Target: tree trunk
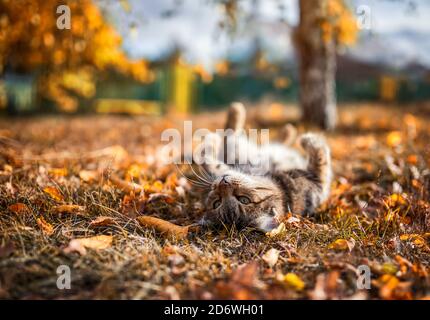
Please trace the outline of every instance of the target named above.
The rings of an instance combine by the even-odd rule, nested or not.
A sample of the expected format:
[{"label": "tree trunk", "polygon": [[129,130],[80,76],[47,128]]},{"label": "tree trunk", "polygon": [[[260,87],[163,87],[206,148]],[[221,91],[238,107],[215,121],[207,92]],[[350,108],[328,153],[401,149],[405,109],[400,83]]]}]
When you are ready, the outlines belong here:
[{"label": "tree trunk", "polygon": [[300,86],[299,98],[304,122],[329,130],[335,127],[337,118],[336,109],[335,84],[336,59],[335,46],[333,40],[322,39],[322,29],[320,24],[325,14],[325,10],[326,0],[300,0],[300,20],[299,25],[296,30],[295,38],[296,46],[299,58]]}]

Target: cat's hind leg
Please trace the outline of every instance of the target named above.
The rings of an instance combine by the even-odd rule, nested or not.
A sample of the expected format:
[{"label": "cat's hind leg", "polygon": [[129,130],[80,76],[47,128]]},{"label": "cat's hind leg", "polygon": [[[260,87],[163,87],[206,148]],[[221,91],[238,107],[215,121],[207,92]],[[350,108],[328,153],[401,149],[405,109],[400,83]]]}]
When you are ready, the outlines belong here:
[{"label": "cat's hind leg", "polygon": [[230,105],[227,115],[227,117],[225,125],[225,129],[230,129],[236,132],[243,130],[244,128],[246,117],[246,112],[245,108],[243,104],[239,102],[235,102]]},{"label": "cat's hind leg", "polygon": [[240,148],[238,138],[243,134],[246,117],[246,112],[245,108],[243,104],[239,102],[235,102],[230,105],[227,115],[226,123],[224,128],[222,150],[220,150],[221,160],[226,164],[235,164],[237,156],[241,149]]},{"label": "cat's hind leg", "polygon": [[300,141],[301,145],[308,155],[308,159],[307,170],[308,171],[316,175],[316,177],[320,180],[322,188],[322,202],[328,197],[330,190],[330,186],[332,178],[331,158],[329,146],[323,137],[317,134],[312,133],[308,133],[301,136]]},{"label": "cat's hind leg", "polygon": [[295,143],[297,136],[297,129],[291,124],[287,124],[281,129],[280,134],[280,138],[279,138],[282,143],[287,146],[291,146]]}]

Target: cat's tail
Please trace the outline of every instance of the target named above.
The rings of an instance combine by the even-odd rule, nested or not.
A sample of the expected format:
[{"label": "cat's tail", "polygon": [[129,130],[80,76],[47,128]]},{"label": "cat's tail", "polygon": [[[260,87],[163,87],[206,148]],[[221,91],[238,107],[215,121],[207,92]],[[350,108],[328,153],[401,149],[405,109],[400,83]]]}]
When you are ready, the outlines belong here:
[{"label": "cat's tail", "polygon": [[323,194],[322,201],[324,201],[328,196],[330,192],[330,186],[332,178],[331,158],[329,146],[328,145],[324,138],[320,135],[312,133],[308,133],[301,136],[300,141],[302,147],[308,154],[308,159],[307,170],[315,174],[321,182]]}]

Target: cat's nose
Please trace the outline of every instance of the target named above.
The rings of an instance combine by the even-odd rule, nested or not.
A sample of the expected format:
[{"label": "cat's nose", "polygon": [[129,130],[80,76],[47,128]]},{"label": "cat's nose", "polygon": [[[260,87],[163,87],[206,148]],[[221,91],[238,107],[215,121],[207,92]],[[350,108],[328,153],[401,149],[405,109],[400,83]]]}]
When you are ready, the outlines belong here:
[{"label": "cat's nose", "polygon": [[219,183],[221,186],[227,186],[231,184],[229,183],[226,174],[225,177],[224,175]]}]

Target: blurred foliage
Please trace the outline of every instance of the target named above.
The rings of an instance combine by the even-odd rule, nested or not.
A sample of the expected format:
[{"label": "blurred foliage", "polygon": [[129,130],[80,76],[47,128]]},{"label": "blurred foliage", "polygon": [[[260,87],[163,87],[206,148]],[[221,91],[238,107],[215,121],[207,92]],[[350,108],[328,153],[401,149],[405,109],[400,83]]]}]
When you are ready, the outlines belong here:
[{"label": "blurred foliage", "polygon": [[41,96],[54,101],[65,111],[75,111],[78,105],[76,95],[87,98],[92,97],[95,91],[96,72],[113,69],[121,73],[130,75],[135,79],[143,82],[152,80],[153,76],[145,61],[130,61],[121,49],[121,38],[111,26],[106,22],[97,6],[91,0],[66,0],[61,3],[70,7],[71,15],[71,29],[61,30],[57,28],[57,20],[60,15],[56,13],[58,1],[54,0],[0,0],[0,74],[4,72],[6,66],[15,72],[36,72],[38,76],[38,91]]},{"label": "blurred foliage", "polygon": [[333,40],[342,45],[351,45],[355,43],[357,39],[358,29],[355,17],[350,10],[344,0],[326,0],[325,2],[326,8],[324,17],[322,17],[320,25],[322,30],[322,36],[324,40],[328,42]]}]

